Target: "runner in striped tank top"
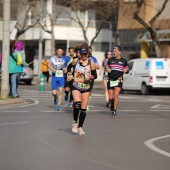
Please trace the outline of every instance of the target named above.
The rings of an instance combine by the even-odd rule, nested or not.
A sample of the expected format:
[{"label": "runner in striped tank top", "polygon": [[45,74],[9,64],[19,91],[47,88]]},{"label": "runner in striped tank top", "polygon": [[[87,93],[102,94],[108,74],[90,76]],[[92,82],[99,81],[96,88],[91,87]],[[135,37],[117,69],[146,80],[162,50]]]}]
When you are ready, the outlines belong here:
[{"label": "runner in striped tank top", "polygon": [[128,73],[128,67],[127,60],[123,58],[121,58],[121,54],[122,50],[120,46],[115,46],[113,49],[113,51],[114,57],[112,57],[108,60],[107,67],[108,67],[107,70],[109,74],[108,88],[109,92],[110,109],[112,112],[112,116],[117,116],[116,111],[118,104],[119,98],[119,94],[121,90],[123,82],[123,75],[124,73]]}]

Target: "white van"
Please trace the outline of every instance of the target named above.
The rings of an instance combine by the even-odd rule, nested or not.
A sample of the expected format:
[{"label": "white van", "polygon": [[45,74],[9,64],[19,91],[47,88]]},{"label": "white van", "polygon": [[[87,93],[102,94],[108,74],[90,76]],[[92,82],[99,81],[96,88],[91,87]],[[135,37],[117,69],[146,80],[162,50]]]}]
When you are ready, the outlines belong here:
[{"label": "white van", "polygon": [[170,59],[160,58],[147,58],[145,59],[134,59],[129,61],[128,64],[129,68],[129,72],[128,74],[124,74],[123,86],[123,90],[140,90],[142,94],[147,94],[153,89],[170,89]]}]

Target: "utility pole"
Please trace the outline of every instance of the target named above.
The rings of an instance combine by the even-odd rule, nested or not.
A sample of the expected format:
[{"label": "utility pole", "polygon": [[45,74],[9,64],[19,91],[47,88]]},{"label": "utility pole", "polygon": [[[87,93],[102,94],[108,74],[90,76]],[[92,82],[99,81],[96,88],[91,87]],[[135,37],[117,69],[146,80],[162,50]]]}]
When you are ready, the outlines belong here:
[{"label": "utility pole", "polygon": [[43,37],[42,32],[43,32],[42,29],[41,24],[42,26],[42,19],[40,19],[40,23],[39,34],[39,43],[38,58],[38,80],[40,80],[41,70],[42,55],[43,43],[42,45],[43,41],[43,39],[42,35]]},{"label": "utility pole", "polygon": [[2,65],[1,82],[1,98],[6,99],[8,97],[9,85],[9,52],[10,30],[10,0],[4,0],[3,3],[3,30],[2,47]]}]

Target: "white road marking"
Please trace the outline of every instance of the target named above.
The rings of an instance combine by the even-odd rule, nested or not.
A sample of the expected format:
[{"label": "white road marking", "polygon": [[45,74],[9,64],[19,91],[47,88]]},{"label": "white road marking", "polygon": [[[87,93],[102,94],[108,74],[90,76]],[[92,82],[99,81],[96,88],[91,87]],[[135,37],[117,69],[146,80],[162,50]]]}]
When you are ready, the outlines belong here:
[{"label": "white road marking", "polygon": [[22,107],[31,106],[39,104],[39,101],[35,99],[29,99],[34,101],[35,102],[30,104],[24,105],[19,106],[17,107]]},{"label": "white road marking", "polygon": [[144,142],[145,145],[156,152],[157,152],[166,156],[170,157],[170,153],[167,152],[160,149],[153,144],[154,141],[159,140],[161,139],[170,137],[170,135],[166,135],[166,136],[157,137],[157,138],[150,139]]},{"label": "white road marking", "polygon": [[155,112],[161,112],[159,111],[163,112],[161,111],[166,112],[170,112],[170,110],[149,110]]},{"label": "white road marking", "polygon": [[160,109],[158,108],[163,109],[170,109],[170,106],[168,105],[155,105],[149,108],[153,108]]},{"label": "white road marking", "polygon": [[[100,111],[100,112],[102,111],[105,112],[105,110],[92,110],[90,109],[89,111],[86,112],[99,112]],[[126,112],[126,111],[136,112],[136,111],[140,111],[140,110],[118,110],[118,111],[125,111]],[[57,110],[56,111],[41,111],[41,112],[56,112],[57,113],[57,112],[63,112],[63,111],[57,111]],[[109,110],[107,112],[112,112]],[[65,111],[65,110],[64,110]]]},{"label": "white road marking", "polygon": [[46,113],[54,112],[59,113],[60,111],[60,113],[64,111],[55,110],[51,110],[53,111],[39,111],[42,112],[48,112]]},{"label": "white road marking", "polygon": [[27,122],[16,122],[14,123],[4,123],[0,124],[1,126],[4,125],[11,125],[22,124],[29,123]]},{"label": "white road marking", "polygon": [[7,110],[3,111],[4,112],[10,112],[8,113],[13,112],[18,113],[21,112],[19,113],[26,112],[31,112],[29,111],[15,111],[17,110],[13,111],[5,111]]}]

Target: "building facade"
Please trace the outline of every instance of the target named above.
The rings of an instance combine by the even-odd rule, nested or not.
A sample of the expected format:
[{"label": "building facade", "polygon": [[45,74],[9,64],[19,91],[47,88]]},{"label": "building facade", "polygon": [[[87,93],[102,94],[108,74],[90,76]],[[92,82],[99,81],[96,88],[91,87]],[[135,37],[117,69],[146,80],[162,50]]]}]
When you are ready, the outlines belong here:
[{"label": "building facade", "polygon": [[[140,57],[142,58],[151,57],[156,57],[156,56],[153,43],[149,32],[147,32],[145,28],[137,21],[134,18],[134,14],[137,9],[137,7],[136,0],[120,0],[119,3],[119,9],[118,28],[119,32],[122,39],[121,42],[125,49],[132,48],[138,52],[140,53]],[[161,14],[156,20],[154,23],[154,26],[157,31],[157,37],[160,44],[162,55],[162,57],[166,58],[170,58],[170,17],[169,13],[170,9],[170,0],[168,0],[167,4],[166,4],[165,8]],[[139,14],[140,18],[144,21],[150,26],[149,21],[153,18],[160,9],[162,7],[164,0],[145,0],[143,4]],[[126,35],[128,36],[121,36],[123,35],[127,34]],[[134,44],[133,46],[131,42],[135,43]]]}]

